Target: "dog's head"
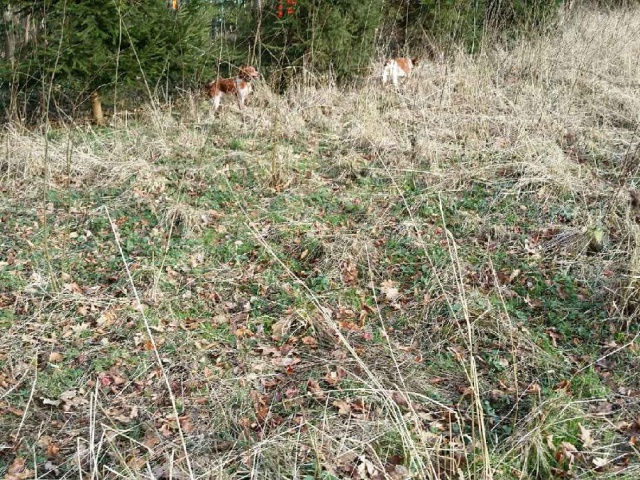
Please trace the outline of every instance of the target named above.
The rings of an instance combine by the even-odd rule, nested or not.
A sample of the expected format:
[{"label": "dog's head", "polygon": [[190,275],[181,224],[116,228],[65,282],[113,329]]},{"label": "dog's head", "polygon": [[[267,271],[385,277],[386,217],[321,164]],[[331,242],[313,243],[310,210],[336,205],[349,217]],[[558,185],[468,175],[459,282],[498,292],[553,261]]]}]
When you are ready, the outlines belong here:
[{"label": "dog's head", "polygon": [[260,78],[260,74],[254,67],[250,66],[245,66],[241,68],[240,68],[239,72],[238,77],[246,81],[251,81],[251,80]]}]

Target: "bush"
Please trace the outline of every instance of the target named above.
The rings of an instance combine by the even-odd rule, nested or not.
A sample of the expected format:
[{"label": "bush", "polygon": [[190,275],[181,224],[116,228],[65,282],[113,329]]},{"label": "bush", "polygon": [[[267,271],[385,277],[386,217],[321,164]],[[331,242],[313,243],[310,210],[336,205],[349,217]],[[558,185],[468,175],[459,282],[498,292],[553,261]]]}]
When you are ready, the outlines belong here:
[{"label": "bush", "polygon": [[284,74],[287,70],[294,71],[303,66],[308,70],[317,73],[330,73],[341,81],[362,75],[362,69],[367,68],[375,51],[376,31],[380,24],[384,0],[371,0],[367,2],[355,2],[351,0],[300,0],[290,3],[279,17],[280,5],[288,3],[277,0],[272,0],[264,4],[262,12],[256,18],[260,42],[259,57],[263,65],[270,66],[277,69]]},{"label": "bush", "polygon": [[168,95],[176,87],[187,87],[201,79],[203,60],[210,47],[209,6],[201,2],[188,2],[179,12],[168,9],[165,2],[120,2],[40,0],[12,4],[13,22],[4,29],[5,38],[14,35],[15,45],[12,57],[7,53],[0,64],[0,85],[4,92],[5,110],[11,104],[12,113],[30,112],[28,121],[48,113],[74,116],[78,107],[84,105],[92,92],[99,90],[105,98],[113,102],[115,92],[122,99],[147,97],[149,91],[153,96]]}]

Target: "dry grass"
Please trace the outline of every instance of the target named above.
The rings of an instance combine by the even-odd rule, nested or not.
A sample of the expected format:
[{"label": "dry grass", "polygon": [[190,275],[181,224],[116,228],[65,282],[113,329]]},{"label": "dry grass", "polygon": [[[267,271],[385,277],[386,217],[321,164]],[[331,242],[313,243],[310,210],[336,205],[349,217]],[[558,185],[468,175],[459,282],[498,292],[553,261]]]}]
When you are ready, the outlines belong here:
[{"label": "dry grass", "polygon": [[[552,36],[488,48],[477,58],[458,52],[439,64],[428,65],[396,92],[369,81],[362,88],[294,88],[282,97],[259,83],[245,113],[228,104],[214,120],[194,98],[162,110],[152,109],[102,130],[69,126],[40,134],[9,126],[0,137],[0,216],[6,241],[2,244],[0,302],[13,313],[0,319],[0,471],[8,478],[329,478],[528,479],[574,474],[583,477],[637,478],[640,466],[636,445],[639,382],[637,378],[638,228],[628,191],[637,187],[640,108],[640,10],[619,12],[579,11]],[[595,325],[593,343],[548,322],[555,310],[591,301],[597,306],[580,314]],[[596,335],[596,311],[606,312],[609,336]],[[594,232],[603,232],[602,251],[592,251]],[[569,275],[578,293],[567,293]],[[557,298],[540,292],[553,287]]]}]

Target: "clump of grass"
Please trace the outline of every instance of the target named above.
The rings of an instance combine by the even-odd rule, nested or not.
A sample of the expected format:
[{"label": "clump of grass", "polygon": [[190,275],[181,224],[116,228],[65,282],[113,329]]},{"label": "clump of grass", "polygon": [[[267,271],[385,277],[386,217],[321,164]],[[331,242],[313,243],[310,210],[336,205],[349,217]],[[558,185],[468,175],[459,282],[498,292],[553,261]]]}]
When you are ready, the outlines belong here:
[{"label": "clump of grass", "polygon": [[167,208],[162,217],[162,225],[166,231],[175,231],[180,234],[184,235],[188,237],[201,231],[203,220],[203,213],[190,205],[182,202],[177,202]]}]

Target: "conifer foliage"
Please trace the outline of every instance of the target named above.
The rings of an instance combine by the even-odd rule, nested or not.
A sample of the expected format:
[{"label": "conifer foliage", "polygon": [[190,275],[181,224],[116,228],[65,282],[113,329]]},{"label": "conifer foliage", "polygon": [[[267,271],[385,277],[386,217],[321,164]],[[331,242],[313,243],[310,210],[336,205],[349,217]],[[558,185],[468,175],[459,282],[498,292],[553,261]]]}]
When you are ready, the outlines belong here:
[{"label": "conifer foliage", "polygon": [[264,63],[274,65],[282,71],[293,70],[303,66],[308,70],[315,73],[331,73],[338,79],[345,79],[362,75],[362,71],[368,66],[375,51],[376,33],[383,15],[384,0],[365,0],[356,2],[351,0],[271,0],[263,4],[259,25],[260,45],[259,58]]},{"label": "conifer foliage", "polygon": [[177,10],[170,9],[165,1],[93,0],[43,0],[29,1],[19,0],[4,5],[3,37],[13,39],[12,52],[6,51],[0,62],[0,106],[29,121],[33,115],[58,114],[73,115],[78,107],[84,108],[92,94],[98,93],[111,103],[117,94],[123,102],[132,98],[147,98],[165,95],[175,86],[187,86],[199,78],[202,60],[209,46],[210,16],[206,12],[210,7],[204,2],[186,2]]}]

